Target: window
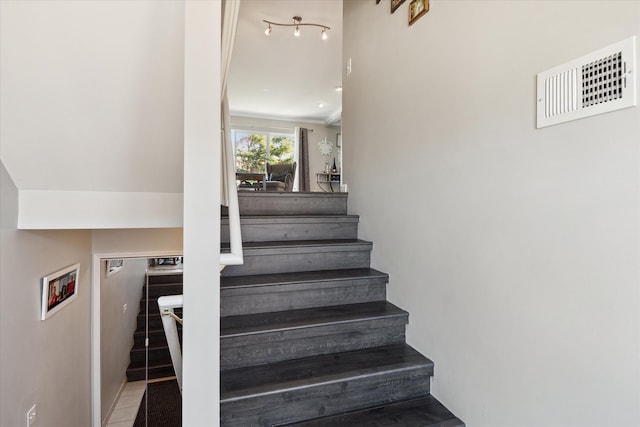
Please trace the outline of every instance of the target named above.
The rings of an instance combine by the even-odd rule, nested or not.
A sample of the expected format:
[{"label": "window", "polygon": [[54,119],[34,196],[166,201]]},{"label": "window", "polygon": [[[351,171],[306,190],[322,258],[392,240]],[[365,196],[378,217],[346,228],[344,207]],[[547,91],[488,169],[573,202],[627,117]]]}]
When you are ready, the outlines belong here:
[{"label": "window", "polygon": [[272,164],[279,163],[288,163],[293,162],[295,157],[294,142],[294,134],[288,134],[248,131],[236,130],[232,130],[232,142],[235,160],[236,172],[266,173],[266,161]]}]

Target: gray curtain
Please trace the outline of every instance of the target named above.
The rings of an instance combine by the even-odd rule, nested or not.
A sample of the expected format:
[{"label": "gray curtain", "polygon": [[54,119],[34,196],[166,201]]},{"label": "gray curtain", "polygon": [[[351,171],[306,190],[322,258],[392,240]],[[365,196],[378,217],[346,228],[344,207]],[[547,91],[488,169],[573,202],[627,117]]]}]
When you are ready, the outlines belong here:
[{"label": "gray curtain", "polygon": [[309,163],[308,129],[304,128],[300,128],[299,141],[299,191],[302,192],[310,192]]}]

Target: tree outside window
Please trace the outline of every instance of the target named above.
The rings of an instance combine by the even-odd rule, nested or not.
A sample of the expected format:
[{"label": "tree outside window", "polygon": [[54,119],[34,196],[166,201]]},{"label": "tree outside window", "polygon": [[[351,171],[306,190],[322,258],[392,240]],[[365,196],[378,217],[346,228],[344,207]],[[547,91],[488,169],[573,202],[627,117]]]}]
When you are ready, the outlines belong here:
[{"label": "tree outside window", "polygon": [[263,133],[240,131],[234,130],[233,133],[234,150],[236,167],[236,172],[266,173],[266,160],[273,164],[280,163],[294,162],[294,141],[292,135]]}]

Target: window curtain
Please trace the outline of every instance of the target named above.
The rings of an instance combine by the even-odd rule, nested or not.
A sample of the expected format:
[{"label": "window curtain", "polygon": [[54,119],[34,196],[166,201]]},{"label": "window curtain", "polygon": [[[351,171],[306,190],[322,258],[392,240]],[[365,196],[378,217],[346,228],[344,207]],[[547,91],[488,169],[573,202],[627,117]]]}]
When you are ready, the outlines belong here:
[{"label": "window curtain", "polygon": [[311,191],[310,189],[309,166],[309,154],[308,133],[308,129],[304,128],[299,128],[298,141],[299,139],[299,163],[298,167],[299,171],[299,192],[307,192]]},{"label": "window curtain", "polygon": [[[222,126],[221,133],[221,187],[220,196],[221,204],[225,206],[229,206],[230,191],[235,191],[235,178],[232,182],[228,182],[230,173],[235,174],[232,149],[231,144],[231,133],[229,109],[227,91],[226,85],[231,61],[237,26],[240,4],[240,0],[227,0],[222,3],[223,12],[221,49],[221,122]],[[234,193],[233,197],[237,197]]]}]

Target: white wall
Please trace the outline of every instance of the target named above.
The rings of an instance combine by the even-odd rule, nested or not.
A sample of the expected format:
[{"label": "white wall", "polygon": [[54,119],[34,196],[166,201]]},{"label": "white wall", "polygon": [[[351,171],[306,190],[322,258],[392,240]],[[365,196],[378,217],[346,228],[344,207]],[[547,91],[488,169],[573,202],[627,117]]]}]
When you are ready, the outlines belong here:
[{"label": "white wall", "polygon": [[[182,230],[176,228],[175,218],[160,224],[150,219],[146,225],[108,224],[102,227],[175,227],[168,230],[109,230],[65,232],[16,231],[19,192],[84,191],[106,195],[101,201],[91,197],[94,216],[111,192],[180,194],[184,182],[185,251],[190,265],[185,271],[185,315],[195,326],[185,328],[183,425],[214,425],[218,417],[217,404],[212,412],[199,410],[217,400],[218,392],[218,275],[211,275],[211,263],[217,263],[219,234],[219,142],[220,0],[207,1],[66,2],[60,1],[0,1],[0,140],[0,160],[7,163],[8,172],[3,172],[2,213],[10,219],[2,221],[2,393],[1,425],[21,425],[32,401],[43,402],[37,422],[47,425],[85,426],[100,420],[99,406],[90,420],[90,392],[99,394],[99,373],[90,388],[100,354],[90,359],[89,305],[92,301],[94,336],[100,314],[99,297],[89,301],[89,291],[45,323],[63,326],[44,337],[51,327],[28,326],[27,317],[36,309],[33,300],[34,288],[16,288],[12,283],[36,283],[41,276],[80,258],[83,266],[80,283],[88,291],[91,257],[106,253],[147,251],[164,252],[182,248]],[[42,203],[41,221],[48,221],[47,211],[60,206]],[[189,103],[183,102],[184,87],[189,85],[192,96]],[[15,334],[13,317],[27,325]],[[127,211],[129,197],[119,199],[119,209]],[[198,123],[186,133],[183,121],[194,120]],[[185,53],[185,33],[191,37],[190,54]],[[48,353],[51,339],[63,344]],[[25,353],[19,369],[14,369],[19,353]],[[10,182],[9,173],[17,180],[5,189],[4,182]],[[185,8],[192,8],[191,20],[185,16]],[[5,352],[5,347],[14,345],[16,350]],[[56,390],[56,402],[52,402],[52,390]],[[60,389],[70,392],[59,397]]]},{"label": "white wall", "polygon": [[[56,0],[22,2],[9,0],[0,2],[0,140],[0,156],[20,192],[20,228],[111,228],[140,227],[146,217],[148,227],[178,227],[182,225],[183,147],[184,3],[180,1],[148,1],[118,2],[99,0],[87,2]],[[64,203],[65,209],[53,209],[53,205]]]},{"label": "white wall", "polygon": [[215,426],[219,424],[219,381],[220,281],[218,266],[220,258],[220,210],[221,140],[220,136],[221,27],[221,1],[187,1],[185,13],[185,72],[184,151],[185,165],[184,220],[184,300],[182,425],[186,427]]},{"label": "white wall", "polygon": [[[126,373],[130,360],[130,352],[133,345],[133,334],[137,328],[137,316],[140,310],[140,302],[145,281],[145,272],[148,262],[146,258],[141,259],[125,259],[121,270],[107,277],[106,262],[100,262],[100,275],[102,279],[100,288],[101,314],[100,324],[101,328],[101,382],[102,418],[104,424],[111,409],[115,406],[116,400],[122,387],[127,380]],[[126,304],[128,309],[123,310]]]},{"label": "white wall", "polygon": [[92,230],[92,252],[95,254],[109,254],[113,253],[126,254],[143,254],[154,255],[152,254],[178,255],[182,254],[182,248],[183,228],[169,228],[167,229],[128,229],[106,230]]},{"label": "white wall", "polygon": [[[89,313],[91,252],[91,234],[87,231],[20,231],[16,229],[18,204],[16,187],[0,161],[0,198],[1,202],[0,223],[0,311],[2,318],[0,325],[0,345],[2,349],[0,360],[0,426],[24,426],[27,412],[33,403],[37,404],[38,426],[90,426],[90,320]],[[42,277],[75,263],[80,263],[80,275],[78,283],[78,297],[63,309],[44,321],[40,321],[40,281]]]},{"label": "white wall", "polygon": [[388,4],[365,1],[344,1],[344,57],[353,59],[353,74],[343,77],[343,120],[345,172],[350,193],[349,210],[361,215],[360,237],[374,241],[373,266],[390,273],[389,299],[411,313],[407,341],[436,362],[433,393],[471,426],[639,426],[640,420],[640,108],[636,107],[539,130],[535,129],[535,74],[640,32],[640,1],[431,1],[431,10],[411,27],[407,27],[408,1],[390,16]]},{"label": "white wall", "polygon": [[[336,136],[340,131],[340,127],[328,127],[322,124],[306,122],[299,122],[270,119],[236,116],[232,116],[231,121],[232,127],[243,130],[251,130],[275,133],[280,132],[287,132],[282,129],[293,129],[296,127],[303,127],[309,129],[308,137],[309,139],[309,170],[311,186],[311,191],[324,191],[316,182],[316,173],[324,171],[326,160],[332,167],[334,158],[339,169],[341,169],[341,163],[340,148],[335,147],[336,141]],[[326,137],[334,144],[333,152],[329,155],[324,155],[319,151],[318,143]]]}]

